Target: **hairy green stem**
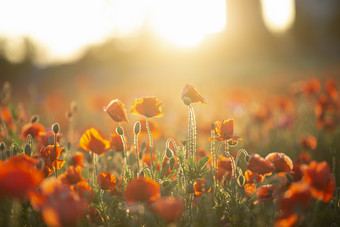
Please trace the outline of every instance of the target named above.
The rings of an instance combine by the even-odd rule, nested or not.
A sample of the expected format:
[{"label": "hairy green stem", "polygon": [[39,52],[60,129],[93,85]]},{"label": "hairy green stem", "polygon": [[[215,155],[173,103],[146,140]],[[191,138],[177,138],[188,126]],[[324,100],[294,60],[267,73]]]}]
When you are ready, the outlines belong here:
[{"label": "hairy green stem", "polygon": [[154,166],[153,160],[152,149],[153,143],[151,131],[149,125],[149,119],[150,118],[146,117],[146,126],[149,138],[149,148],[150,154],[151,164],[151,168],[153,172]]}]

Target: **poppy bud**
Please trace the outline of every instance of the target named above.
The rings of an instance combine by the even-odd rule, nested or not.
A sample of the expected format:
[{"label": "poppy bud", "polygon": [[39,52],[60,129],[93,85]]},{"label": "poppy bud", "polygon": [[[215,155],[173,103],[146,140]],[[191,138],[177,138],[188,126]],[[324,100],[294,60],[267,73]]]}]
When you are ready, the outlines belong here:
[{"label": "poppy bud", "polygon": [[141,130],[141,125],[139,121],[136,121],[134,125],[134,131],[135,135],[139,135],[139,134]]},{"label": "poppy bud", "polygon": [[86,155],[86,160],[88,163],[92,163],[93,159],[90,153],[88,152]]},{"label": "poppy bud", "polygon": [[118,126],[116,129],[116,133],[121,136],[125,135],[124,134],[124,131],[122,127]]},{"label": "poppy bud", "polygon": [[72,117],[72,112],[71,111],[67,111],[66,113],[66,117],[67,119],[71,119]]},{"label": "poppy bud", "polygon": [[186,146],[187,142],[186,140],[182,140],[181,143],[182,141],[183,146]]},{"label": "poppy bud", "polygon": [[36,114],[34,115],[30,118],[30,122],[33,123],[40,121],[39,120],[39,115]]},{"label": "poppy bud", "polygon": [[244,186],[245,180],[244,176],[242,175],[241,174],[238,178],[238,183],[242,188]]},{"label": "poppy bud", "polygon": [[171,158],[173,157],[173,151],[169,148],[167,148],[165,154],[166,152],[166,157],[170,159]]},{"label": "poppy bud", "polygon": [[11,155],[10,151],[7,151],[6,154],[7,158],[10,158],[11,156]]},{"label": "poppy bud", "polygon": [[145,149],[146,145],[145,140],[141,145],[141,151],[143,151]]},{"label": "poppy bud", "polygon": [[183,97],[183,101],[185,105],[189,106],[191,103],[191,99],[188,97]]},{"label": "poppy bud", "polygon": [[140,176],[144,177],[144,172],[143,169],[140,173]]},{"label": "poppy bud", "polygon": [[188,183],[190,184],[187,184],[186,188],[186,192],[189,193],[193,193],[194,191],[194,187],[192,183]]},{"label": "poppy bud", "polygon": [[4,142],[1,142],[0,145],[0,151],[3,151],[5,149],[5,145]]},{"label": "poppy bud", "polygon": [[211,123],[211,130],[214,130],[215,128],[215,124],[213,123]]},{"label": "poppy bud", "polygon": [[294,182],[294,180],[291,174],[287,173],[285,173],[285,176],[288,181],[292,183]]},{"label": "poppy bud", "polygon": [[26,144],[24,150],[26,155],[31,156],[31,148],[29,144]]},{"label": "poppy bud", "polygon": [[170,160],[170,170],[172,171],[174,168],[175,163],[175,159],[172,157]]},{"label": "poppy bud", "polygon": [[52,136],[51,135],[48,139],[49,146],[50,145],[52,145],[54,140]]},{"label": "poppy bud", "polygon": [[59,131],[60,127],[58,123],[56,123],[52,125],[52,129],[55,134],[57,134]]}]

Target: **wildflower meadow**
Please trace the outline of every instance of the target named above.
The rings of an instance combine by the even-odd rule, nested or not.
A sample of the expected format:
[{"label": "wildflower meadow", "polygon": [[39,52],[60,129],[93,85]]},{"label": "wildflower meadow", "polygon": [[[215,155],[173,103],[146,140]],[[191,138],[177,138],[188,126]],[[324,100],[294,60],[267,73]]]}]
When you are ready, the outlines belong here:
[{"label": "wildflower meadow", "polygon": [[[75,100],[54,100],[68,104],[59,106],[48,113],[42,109],[53,98],[48,96],[40,107],[36,102],[26,106],[17,98],[12,97],[17,89],[8,82],[2,83],[0,114],[0,226],[7,226],[242,226],[340,226],[340,191],[337,185],[340,180],[339,171],[340,101],[337,81],[331,77],[324,80],[309,78],[291,83],[284,94],[254,98],[252,91],[234,91],[218,98],[225,106],[215,107],[213,98],[200,91],[203,84],[183,84],[182,93],[170,94],[180,101],[181,108],[168,108],[168,103],[157,96],[120,97],[118,92],[112,97],[106,97],[107,102],[101,106],[99,100],[91,108],[96,110],[98,115],[94,118],[86,118],[88,113],[83,105]],[[206,108],[210,110],[210,115],[204,116],[199,112]],[[165,122],[160,120],[166,117],[165,109],[172,114]],[[63,112],[58,122],[52,117],[59,112]],[[131,106],[126,105],[120,100],[130,100]],[[224,117],[214,119],[214,115]],[[104,125],[100,119],[105,119]]]}]

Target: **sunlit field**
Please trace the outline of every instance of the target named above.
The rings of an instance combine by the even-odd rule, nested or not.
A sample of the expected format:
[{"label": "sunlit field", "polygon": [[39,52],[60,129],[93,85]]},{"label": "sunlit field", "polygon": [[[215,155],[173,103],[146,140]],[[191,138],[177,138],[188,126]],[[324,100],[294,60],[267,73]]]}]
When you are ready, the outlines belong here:
[{"label": "sunlit field", "polygon": [[[107,0],[103,1],[50,1],[51,5],[42,0],[25,1],[16,0],[0,2],[0,226],[56,227],[69,226],[90,227],[105,226],[224,226],[276,226],[340,226],[340,36],[338,32],[340,3],[324,3],[320,10],[317,4],[291,0],[225,1],[166,1]],[[23,17],[10,13],[22,5],[18,11]]]}]

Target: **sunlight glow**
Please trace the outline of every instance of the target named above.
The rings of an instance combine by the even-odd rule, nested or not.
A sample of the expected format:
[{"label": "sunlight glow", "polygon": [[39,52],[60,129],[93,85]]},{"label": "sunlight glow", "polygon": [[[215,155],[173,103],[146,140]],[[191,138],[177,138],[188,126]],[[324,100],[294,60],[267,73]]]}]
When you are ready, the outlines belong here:
[{"label": "sunlight glow", "polygon": [[286,31],[292,26],[295,19],[295,0],[261,0],[262,11],[262,15],[264,22],[268,29],[274,33],[278,33],[278,34],[282,33]]},{"label": "sunlight glow", "polygon": [[216,1],[203,0],[199,1],[195,0],[171,0],[173,1],[165,0],[154,1],[153,10],[151,10],[150,19],[151,26],[154,31],[166,40],[179,46],[194,46],[200,43],[206,35],[222,31],[226,25],[226,4],[225,0],[214,0]]}]

